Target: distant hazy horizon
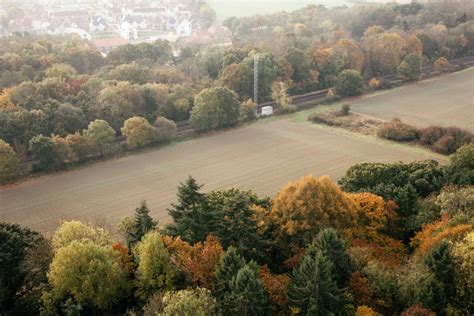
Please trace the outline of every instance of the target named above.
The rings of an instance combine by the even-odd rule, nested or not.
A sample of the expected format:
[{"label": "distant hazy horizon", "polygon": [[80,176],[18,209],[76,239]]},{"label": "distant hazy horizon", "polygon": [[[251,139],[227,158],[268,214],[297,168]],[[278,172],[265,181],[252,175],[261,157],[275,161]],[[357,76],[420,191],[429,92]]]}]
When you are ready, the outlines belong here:
[{"label": "distant hazy horizon", "polygon": [[231,0],[233,1],[225,0],[206,0],[216,12],[218,20],[221,21],[229,17],[234,16],[240,17],[258,14],[265,14],[283,11],[292,11],[301,8],[310,4],[321,4],[327,7],[332,7],[344,5],[351,5],[350,1],[342,0]]}]

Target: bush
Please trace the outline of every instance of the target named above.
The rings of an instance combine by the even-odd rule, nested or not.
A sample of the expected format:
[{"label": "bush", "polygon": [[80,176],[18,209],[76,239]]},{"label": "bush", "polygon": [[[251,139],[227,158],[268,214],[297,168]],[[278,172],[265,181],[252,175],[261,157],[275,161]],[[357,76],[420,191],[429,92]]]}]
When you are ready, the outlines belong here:
[{"label": "bush", "polygon": [[412,141],[418,139],[418,130],[414,127],[403,123],[398,119],[393,119],[392,121],[383,124],[378,128],[377,132],[377,136],[381,138],[397,141],[403,142],[404,141]]},{"label": "bush", "polygon": [[363,94],[364,88],[363,79],[359,72],[354,70],[343,70],[339,75],[337,79],[336,87],[336,91],[338,95],[345,96],[357,96]]},{"label": "bush", "polygon": [[314,123],[318,124],[322,124],[330,126],[337,126],[337,123],[333,120],[325,115],[320,113],[316,113],[311,115],[308,117],[308,120],[312,121]]},{"label": "bush", "polygon": [[474,134],[466,130],[456,127],[449,127],[431,126],[421,130],[419,132],[420,143],[431,148],[433,150],[439,153],[448,155],[453,153],[457,151],[457,149],[464,145],[472,143],[474,139]]},{"label": "bush", "polygon": [[434,62],[433,66],[433,70],[437,71],[438,72],[445,72],[449,70],[450,66],[450,64],[448,60],[444,57],[440,57]]},{"label": "bush", "polygon": [[334,115],[338,117],[342,116],[346,116],[349,115],[351,109],[349,104],[343,104],[340,110],[335,111],[334,114]]},{"label": "bush", "polygon": [[253,99],[248,99],[248,100],[242,103],[240,107],[240,110],[239,121],[243,123],[254,121],[256,118],[256,104],[251,100]]},{"label": "bush", "polygon": [[155,119],[154,126],[155,126],[158,133],[157,141],[161,142],[165,142],[174,139],[177,135],[177,128],[176,123],[163,117],[158,117]]},{"label": "bush", "polygon": [[40,134],[32,138],[29,143],[29,150],[32,155],[33,159],[36,160],[34,167],[37,170],[49,170],[54,168],[55,159],[54,150],[54,145],[51,139]]},{"label": "bush", "polygon": [[372,78],[368,83],[369,87],[375,90],[377,90],[380,86],[381,81],[376,78]]}]

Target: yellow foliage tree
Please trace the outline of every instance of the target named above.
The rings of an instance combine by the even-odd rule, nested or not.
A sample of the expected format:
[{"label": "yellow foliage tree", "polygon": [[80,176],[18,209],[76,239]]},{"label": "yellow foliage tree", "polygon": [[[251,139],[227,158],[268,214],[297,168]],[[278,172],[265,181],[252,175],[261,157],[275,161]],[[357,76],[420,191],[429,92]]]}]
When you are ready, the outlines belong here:
[{"label": "yellow foliage tree", "polygon": [[333,227],[340,230],[350,228],[354,223],[355,215],[357,211],[357,207],[354,202],[343,193],[338,186],[327,177],[322,177],[318,179],[312,175],[308,175],[294,182],[290,182],[287,186],[280,190],[274,199],[272,208],[269,216],[271,220],[277,226],[276,230],[280,237],[290,237],[294,246],[303,247],[311,241],[323,227]]},{"label": "yellow foliage tree", "polygon": [[3,91],[0,91],[0,109],[11,109],[15,108],[15,105],[12,100],[12,96],[13,88],[6,88],[8,89],[3,89]]}]

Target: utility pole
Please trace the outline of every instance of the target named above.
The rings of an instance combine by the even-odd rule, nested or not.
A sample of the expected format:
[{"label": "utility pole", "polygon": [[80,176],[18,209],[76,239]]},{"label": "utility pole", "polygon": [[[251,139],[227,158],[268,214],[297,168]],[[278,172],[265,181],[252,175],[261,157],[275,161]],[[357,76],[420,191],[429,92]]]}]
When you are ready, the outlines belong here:
[{"label": "utility pole", "polygon": [[257,52],[254,56],[254,100],[253,100],[255,104],[258,104],[258,69],[259,55]]}]

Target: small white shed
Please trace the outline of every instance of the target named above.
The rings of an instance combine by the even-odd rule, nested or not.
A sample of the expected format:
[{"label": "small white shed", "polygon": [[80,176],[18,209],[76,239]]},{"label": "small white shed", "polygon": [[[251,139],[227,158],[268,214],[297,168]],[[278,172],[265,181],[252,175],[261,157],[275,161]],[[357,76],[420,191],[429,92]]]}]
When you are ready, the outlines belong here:
[{"label": "small white shed", "polygon": [[273,107],[271,106],[266,106],[261,108],[261,114],[262,116],[273,115]]}]

